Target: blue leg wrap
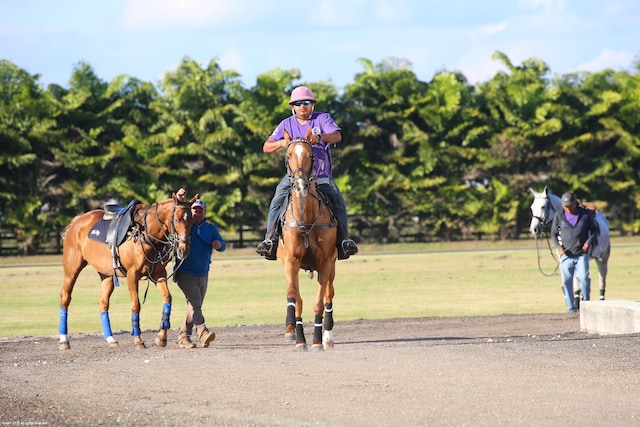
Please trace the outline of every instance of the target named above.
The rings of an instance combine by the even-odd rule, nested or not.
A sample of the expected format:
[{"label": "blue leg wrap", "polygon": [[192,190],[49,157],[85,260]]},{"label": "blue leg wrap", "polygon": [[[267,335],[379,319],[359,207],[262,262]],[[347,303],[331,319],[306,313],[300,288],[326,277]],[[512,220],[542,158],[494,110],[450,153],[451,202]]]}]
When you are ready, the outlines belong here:
[{"label": "blue leg wrap", "polygon": [[111,329],[109,315],[107,311],[103,311],[105,312],[101,312],[101,319],[104,338],[106,339],[111,336],[112,336],[112,331]]},{"label": "blue leg wrap", "polygon": [[59,330],[59,334],[64,335],[66,335],[68,331],[67,322],[67,320],[68,310],[61,307],[60,308],[60,313]]},{"label": "blue leg wrap", "polygon": [[141,336],[140,324],[139,313],[132,313],[132,336],[137,337]]},{"label": "blue leg wrap", "polygon": [[171,307],[171,303],[164,303],[163,308],[162,323],[161,321],[160,329],[166,329],[166,330],[170,329],[170,321]]}]

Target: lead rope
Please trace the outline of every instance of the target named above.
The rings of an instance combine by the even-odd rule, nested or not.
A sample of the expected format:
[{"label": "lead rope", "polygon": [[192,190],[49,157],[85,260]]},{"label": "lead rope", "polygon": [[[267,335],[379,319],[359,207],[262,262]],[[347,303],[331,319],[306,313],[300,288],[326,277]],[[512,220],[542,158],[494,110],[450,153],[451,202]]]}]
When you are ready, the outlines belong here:
[{"label": "lead rope", "polygon": [[551,246],[551,241],[550,237],[548,233],[544,233],[547,241],[547,245],[551,255],[555,262],[555,267],[550,274],[545,273],[542,268],[541,263],[541,257],[540,250],[541,250],[539,241],[537,233],[535,236],[536,245],[537,253],[537,259],[539,271],[546,277],[551,277],[555,275],[558,270],[559,266],[559,261],[556,256]]}]

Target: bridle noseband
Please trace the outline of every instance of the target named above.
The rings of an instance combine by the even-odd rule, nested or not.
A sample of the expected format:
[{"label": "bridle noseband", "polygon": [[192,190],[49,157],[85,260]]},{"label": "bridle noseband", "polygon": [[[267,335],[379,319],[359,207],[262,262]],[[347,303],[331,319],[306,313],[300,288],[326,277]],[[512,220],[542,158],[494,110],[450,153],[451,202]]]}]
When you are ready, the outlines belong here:
[{"label": "bridle noseband", "polygon": [[308,182],[307,183],[313,179],[312,175],[315,157],[313,153],[312,145],[309,140],[302,138],[297,138],[290,141],[287,146],[287,152],[288,152],[290,145],[302,143],[307,144],[310,150],[311,154],[310,156],[311,160],[311,164],[310,169],[306,169],[302,167],[299,167],[294,170],[291,169],[290,162],[290,157],[288,153],[285,159],[286,167],[291,182],[301,174],[304,176],[301,178]]}]

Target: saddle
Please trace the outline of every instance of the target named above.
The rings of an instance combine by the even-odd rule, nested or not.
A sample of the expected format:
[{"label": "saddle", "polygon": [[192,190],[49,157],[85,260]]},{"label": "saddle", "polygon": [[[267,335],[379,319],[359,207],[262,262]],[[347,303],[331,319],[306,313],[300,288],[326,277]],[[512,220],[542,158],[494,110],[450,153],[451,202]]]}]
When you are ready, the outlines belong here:
[{"label": "saddle", "polygon": [[107,208],[111,207],[112,210],[105,209],[105,216],[102,218],[106,221],[107,215],[110,215],[113,220],[109,219],[111,221],[108,227],[106,235],[106,242],[112,251],[125,241],[128,234],[135,212],[135,205],[143,203],[134,198],[125,208],[117,205],[121,209],[115,210],[118,208],[111,205],[104,206]]},{"label": "saddle", "polygon": [[[286,222],[286,211],[291,202],[291,194],[288,194],[283,204],[280,208],[278,215],[278,220],[276,224],[275,236],[282,236],[282,230],[283,226],[296,227],[301,224],[294,222]],[[324,205],[329,211],[331,215],[330,223],[319,225],[313,228],[330,228],[339,224],[331,206],[330,202],[326,195],[319,189],[317,189],[318,198],[321,202],[321,206]]]},{"label": "saddle", "polygon": [[[119,282],[117,277],[116,270],[118,270],[126,277],[126,271],[120,261],[118,247],[128,238],[131,227],[136,211],[135,207],[142,202],[134,198],[125,208],[122,208],[116,212],[105,210],[105,217],[107,213],[111,214],[113,219],[109,220],[106,236],[106,243],[109,247],[112,255],[114,274],[114,282],[115,286],[119,286]],[[101,222],[107,220],[103,219]],[[105,208],[109,206],[108,204]]]}]

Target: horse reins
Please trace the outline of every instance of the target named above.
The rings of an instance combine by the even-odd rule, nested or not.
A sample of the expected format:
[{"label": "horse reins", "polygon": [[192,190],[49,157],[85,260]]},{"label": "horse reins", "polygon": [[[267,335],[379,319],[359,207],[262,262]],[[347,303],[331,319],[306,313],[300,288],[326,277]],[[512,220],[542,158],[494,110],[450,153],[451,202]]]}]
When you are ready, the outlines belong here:
[{"label": "horse reins", "polygon": [[[185,259],[178,255],[179,249],[179,244],[184,242],[189,243],[190,236],[182,235],[177,235],[175,224],[175,216],[177,208],[184,209],[188,209],[187,204],[174,204],[171,215],[170,222],[170,228],[159,218],[158,202],[151,206],[145,209],[142,215],[143,219],[143,224],[138,223],[142,229],[138,231],[142,234],[142,238],[137,237],[141,244],[145,243],[152,247],[155,251],[155,257],[151,258],[143,247],[144,257],[150,265],[150,270],[148,278],[155,283],[158,283],[150,277],[155,265],[159,263],[165,265],[175,259],[179,259],[180,263],[166,279],[171,278]],[[164,239],[158,238],[148,233],[147,216],[151,209],[155,204],[155,215],[156,219],[162,228]]]},{"label": "horse reins", "polygon": [[[307,237],[309,232],[313,230],[328,228],[333,226],[332,222],[325,224],[317,224],[320,215],[317,215],[313,223],[304,223],[304,201],[301,197],[299,211],[302,218],[298,220],[292,205],[291,212],[294,222],[285,222],[283,226],[293,227],[298,228],[305,238],[305,246],[308,245]],[[292,140],[288,143],[287,148],[294,143],[304,143],[308,145],[311,150],[311,168],[307,169],[299,167],[294,170],[291,169],[289,162],[289,155],[286,156],[286,168],[293,187],[293,182],[298,173],[300,172],[304,175],[303,179],[307,188],[314,178],[312,174],[315,157],[313,153],[312,145],[307,139],[301,138],[297,138]],[[322,204],[319,198],[314,193],[313,197],[318,201],[320,212],[322,208]]]}]

